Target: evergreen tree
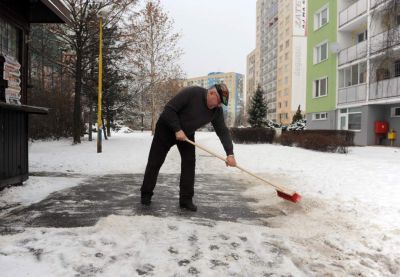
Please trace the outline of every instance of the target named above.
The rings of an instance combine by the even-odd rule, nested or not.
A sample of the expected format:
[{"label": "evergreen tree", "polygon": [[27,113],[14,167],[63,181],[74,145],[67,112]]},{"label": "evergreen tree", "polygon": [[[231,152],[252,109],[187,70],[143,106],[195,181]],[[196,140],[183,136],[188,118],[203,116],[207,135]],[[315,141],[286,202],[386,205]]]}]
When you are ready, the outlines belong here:
[{"label": "evergreen tree", "polygon": [[303,119],[303,117],[301,113],[300,105],[299,105],[297,110],[292,119],[292,124],[298,121]]},{"label": "evergreen tree", "polygon": [[250,108],[248,112],[249,116],[249,117],[248,121],[252,128],[253,127],[262,127],[265,123],[265,118],[267,114],[267,105],[264,100],[263,95],[263,91],[260,86],[259,84],[257,88],[257,89],[251,100]]}]

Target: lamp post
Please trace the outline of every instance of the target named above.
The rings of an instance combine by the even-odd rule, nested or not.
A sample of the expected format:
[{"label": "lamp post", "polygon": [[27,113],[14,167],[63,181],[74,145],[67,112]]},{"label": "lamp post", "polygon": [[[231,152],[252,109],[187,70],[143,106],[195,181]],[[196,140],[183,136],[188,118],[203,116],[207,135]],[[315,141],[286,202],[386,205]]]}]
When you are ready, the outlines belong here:
[{"label": "lamp post", "polygon": [[98,115],[97,122],[98,128],[97,149],[97,153],[101,153],[102,151],[102,15],[100,15],[99,18],[99,48],[98,69]]}]

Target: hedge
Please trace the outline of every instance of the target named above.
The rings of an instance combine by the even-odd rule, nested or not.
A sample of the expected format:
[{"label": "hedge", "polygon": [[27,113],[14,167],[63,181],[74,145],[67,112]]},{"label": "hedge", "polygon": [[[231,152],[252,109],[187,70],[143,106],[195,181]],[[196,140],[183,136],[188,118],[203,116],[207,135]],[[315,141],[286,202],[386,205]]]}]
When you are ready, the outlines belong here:
[{"label": "hedge", "polygon": [[261,128],[231,128],[230,130],[233,142],[241,144],[242,143],[272,143],[274,142],[275,134],[275,130],[273,129],[264,128],[260,127]]},{"label": "hedge", "polygon": [[291,146],[296,146],[308,149],[326,152],[332,152],[347,153],[349,146],[354,146],[354,132],[350,131],[338,130],[303,130],[301,131],[290,131],[282,132],[282,134],[276,141],[282,145]]},{"label": "hedge", "polygon": [[266,128],[232,128],[230,129],[233,141],[238,144],[245,143],[279,143],[286,146],[296,146],[308,149],[325,152],[331,152],[348,153],[348,146],[354,146],[354,132],[341,130],[312,130],[290,131],[284,131],[279,138],[275,138],[275,130]]}]

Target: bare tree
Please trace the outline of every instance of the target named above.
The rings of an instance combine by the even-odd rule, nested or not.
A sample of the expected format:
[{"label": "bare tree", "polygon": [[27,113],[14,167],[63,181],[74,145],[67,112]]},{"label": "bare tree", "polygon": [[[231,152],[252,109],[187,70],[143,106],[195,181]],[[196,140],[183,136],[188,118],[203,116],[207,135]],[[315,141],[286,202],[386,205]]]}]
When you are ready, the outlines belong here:
[{"label": "bare tree", "polygon": [[91,55],[91,51],[93,51],[93,41],[89,38],[98,37],[99,28],[94,27],[98,21],[97,17],[100,11],[105,12],[104,21],[104,26],[112,26],[119,23],[124,13],[132,5],[138,0],[118,0],[120,1],[110,0],[95,1],[87,0],[64,0],[65,4],[71,13],[71,23],[68,25],[56,25],[52,26],[52,30],[71,50],[75,56],[75,63],[69,69],[75,77],[74,101],[73,124],[73,143],[80,143],[82,121],[81,116],[82,111],[81,96],[82,88],[83,84],[82,80],[85,70],[87,70],[90,64],[90,59],[84,58]]},{"label": "bare tree", "polygon": [[182,52],[181,49],[176,46],[181,35],[173,32],[173,22],[163,10],[159,0],[147,0],[144,8],[139,11],[138,14],[130,18],[128,27],[132,38],[130,47],[131,53],[131,61],[135,69],[135,77],[136,81],[142,88],[143,97],[142,106],[146,101],[146,96],[149,96],[151,116],[151,124],[153,133],[154,133],[157,114],[159,104],[157,100],[159,96],[159,90],[156,88],[162,83],[171,79],[176,79],[182,75],[180,67],[176,64]]},{"label": "bare tree", "polygon": [[[400,45],[400,30],[399,26],[400,22],[400,0],[381,0],[376,3],[382,6],[372,11],[371,16],[372,17],[370,29],[372,30],[379,24],[382,29],[380,33],[371,38],[370,55],[380,54],[370,65],[370,82],[376,82],[393,77],[394,73],[394,69],[393,62],[398,59],[400,59],[400,55],[394,51],[395,46]],[[375,89],[379,89],[377,85]]]}]

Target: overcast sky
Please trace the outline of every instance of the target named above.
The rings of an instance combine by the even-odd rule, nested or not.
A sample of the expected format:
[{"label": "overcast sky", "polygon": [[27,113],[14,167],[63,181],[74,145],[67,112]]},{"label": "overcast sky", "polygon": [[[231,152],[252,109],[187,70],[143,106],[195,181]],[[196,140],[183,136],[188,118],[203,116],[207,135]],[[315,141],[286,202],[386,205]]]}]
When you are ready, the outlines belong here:
[{"label": "overcast sky", "polygon": [[181,59],[181,64],[188,77],[192,77],[203,76],[213,71],[234,72],[245,74],[246,66],[246,56],[255,48],[256,0],[160,0],[163,6],[173,20],[176,31],[181,33],[182,37],[179,44],[184,53]]}]

